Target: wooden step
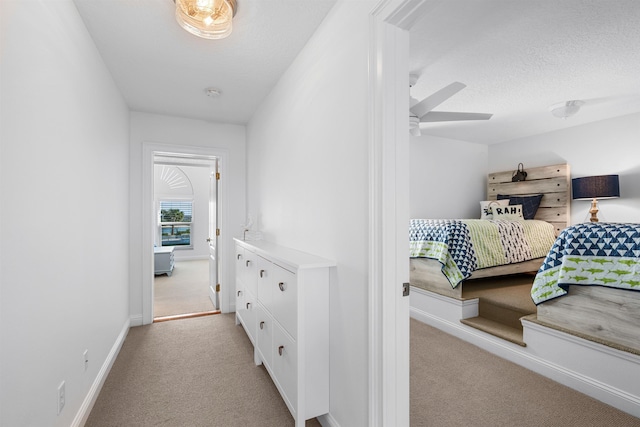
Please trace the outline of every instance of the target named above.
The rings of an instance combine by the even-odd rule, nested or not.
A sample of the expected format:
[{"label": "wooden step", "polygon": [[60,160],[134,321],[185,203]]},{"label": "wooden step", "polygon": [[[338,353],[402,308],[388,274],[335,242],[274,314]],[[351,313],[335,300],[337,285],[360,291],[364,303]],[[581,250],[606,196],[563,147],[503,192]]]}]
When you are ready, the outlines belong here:
[{"label": "wooden step", "polygon": [[533,282],[533,278],[527,274],[514,277],[496,279],[495,281],[490,281],[486,278],[483,282],[470,281],[472,284],[467,283],[463,293],[464,299],[479,298],[483,298],[512,307],[516,307],[521,309],[530,313],[536,312],[536,307],[531,298],[530,292]]},{"label": "wooden step", "polygon": [[493,320],[492,320],[480,316],[466,319],[461,319],[461,323],[506,340],[526,348],[526,344],[523,340],[523,333],[522,326],[519,328],[515,328]]},{"label": "wooden step", "polygon": [[498,278],[490,278],[483,281],[474,281],[473,286],[466,286],[464,298],[478,298],[478,317],[460,320],[462,323],[498,337],[522,346],[526,346],[523,340],[523,328],[520,319],[536,313],[537,309],[530,296],[530,292],[534,276],[528,275],[513,276]]}]

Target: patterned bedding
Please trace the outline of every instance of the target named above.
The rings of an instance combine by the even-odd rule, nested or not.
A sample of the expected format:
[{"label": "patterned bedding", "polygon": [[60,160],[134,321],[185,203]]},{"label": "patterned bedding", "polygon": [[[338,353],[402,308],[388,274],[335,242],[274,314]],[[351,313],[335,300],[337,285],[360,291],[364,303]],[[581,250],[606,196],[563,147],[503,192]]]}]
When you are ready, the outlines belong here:
[{"label": "patterned bedding", "polygon": [[454,289],[462,281],[470,277],[474,270],[519,262],[545,257],[555,240],[555,228],[545,221],[531,220],[508,221],[504,220],[446,220],[412,219],[410,223],[410,258],[423,257],[437,260],[443,265],[442,271]]},{"label": "patterned bedding", "polygon": [[531,293],[534,303],[539,303],[568,294],[569,285],[595,285],[640,291],[640,224],[592,223],[585,223],[569,227],[561,232],[536,276]]}]

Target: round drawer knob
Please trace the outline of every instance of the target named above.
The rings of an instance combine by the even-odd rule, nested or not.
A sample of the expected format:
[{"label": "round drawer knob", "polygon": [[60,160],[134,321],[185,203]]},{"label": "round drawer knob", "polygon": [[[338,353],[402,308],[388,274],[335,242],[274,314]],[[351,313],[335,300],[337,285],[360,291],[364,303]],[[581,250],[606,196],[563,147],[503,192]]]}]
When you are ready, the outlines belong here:
[{"label": "round drawer knob", "polygon": [[265,322],[263,321],[261,321],[259,325],[260,325],[260,328],[261,330],[265,328],[264,327]]},{"label": "round drawer knob", "polygon": [[246,303],[246,309],[249,310],[251,306],[251,303]]},{"label": "round drawer knob", "polygon": [[242,296],[242,291],[238,290],[240,291],[237,291],[237,295],[238,297]]},{"label": "round drawer knob", "polygon": [[242,255],[241,254],[237,254],[237,258],[239,261],[242,257]]},{"label": "round drawer knob", "polygon": [[265,270],[260,270],[260,274],[259,272],[260,278],[262,278],[264,277]]},{"label": "round drawer knob", "polygon": [[278,347],[278,352],[281,357],[283,354],[284,348],[285,347],[281,345],[281,346]]},{"label": "round drawer knob", "polygon": [[278,285],[280,290],[284,292],[286,289],[286,284],[284,282],[280,282]]}]

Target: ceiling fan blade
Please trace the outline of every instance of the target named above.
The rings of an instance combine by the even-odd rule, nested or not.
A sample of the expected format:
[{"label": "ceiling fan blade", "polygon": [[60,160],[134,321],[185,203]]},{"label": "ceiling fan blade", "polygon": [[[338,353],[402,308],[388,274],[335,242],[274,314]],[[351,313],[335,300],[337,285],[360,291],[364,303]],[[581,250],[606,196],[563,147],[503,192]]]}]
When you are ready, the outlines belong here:
[{"label": "ceiling fan blade", "polygon": [[429,96],[411,108],[410,111],[420,118],[439,105],[466,87],[466,85],[460,82],[454,82]]},{"label": "ceiling fan blade", "polygon": [[475,113],[453,112],[430,111],[420,118],[421,123],[435,122],[454,121],[477,120],[487,120],[491,118],[493,114],[485,113]]}]

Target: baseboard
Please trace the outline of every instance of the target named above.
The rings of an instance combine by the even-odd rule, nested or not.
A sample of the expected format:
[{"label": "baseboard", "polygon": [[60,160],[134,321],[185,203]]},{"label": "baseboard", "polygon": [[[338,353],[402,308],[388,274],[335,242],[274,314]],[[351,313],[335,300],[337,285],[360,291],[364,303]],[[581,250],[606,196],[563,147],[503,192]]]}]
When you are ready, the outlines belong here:
[{"label": "baseboard", "polygon": [[410,292],[410,306],[426,313],[430,313],[434,315],[438,318],[445,319],[452,322],[457,322],[461,319],[471,318],[479,315],[479,302],[478,298],[463,300],[445,296],[440,294],[412,286]]},{"label": "baseboard", "polygon": [[321,425],[321,426],[326,427],[340,427],[340,424],[334,419],[330,413],[329,413],[317,417],[317,419]]},{"label": "baseboard", "polygon": [[[525,332],[525,339],[539,350],[538,355],[542,360],[553,368],[566,361],[573,365],[571,370],[560,365],[563,375],[560,380],[555,380],[561,383],[630,414],[640,418],[640,387],[635,376],[631,372],[640,372],[640,356],[591,341],[525,320],[523,324]],[[540,345],[542,341],[544,346]]]},{"label": "baseboard", "polygon": [[130,327],[142,326],[144,324],[143,322],[143,318],[142,314],[138,314],[134,315],[130,315]]},{"label": "baseboard", "polygon": [[[525,335],[526,347],[521,347],[460,323],[443,319],[411,306],[411,317],[475,345],[498,356],[517,364],[632,415],[640,418],[640,391],[638,386],[629,381],[629,372],[637,372],[640,367],[640,357],[572,336],[529,322],[525,322],[525,334],[529,332],[529,338]],[[588,360],[597,361],[597,365],[578,366],[577,361],[583,362]],[[561,365],[562,361],[576,367],[572,369]],[[604,366],[608,369],[598,369]]]},{"label": "baseboard", "polygon": [[130,321],[128,318],[124,323],[123,327],[92,385],[72,423],[71,426],[76,427],[80,427],[84,426],[111,369],[118,355],[130,328]]}]

